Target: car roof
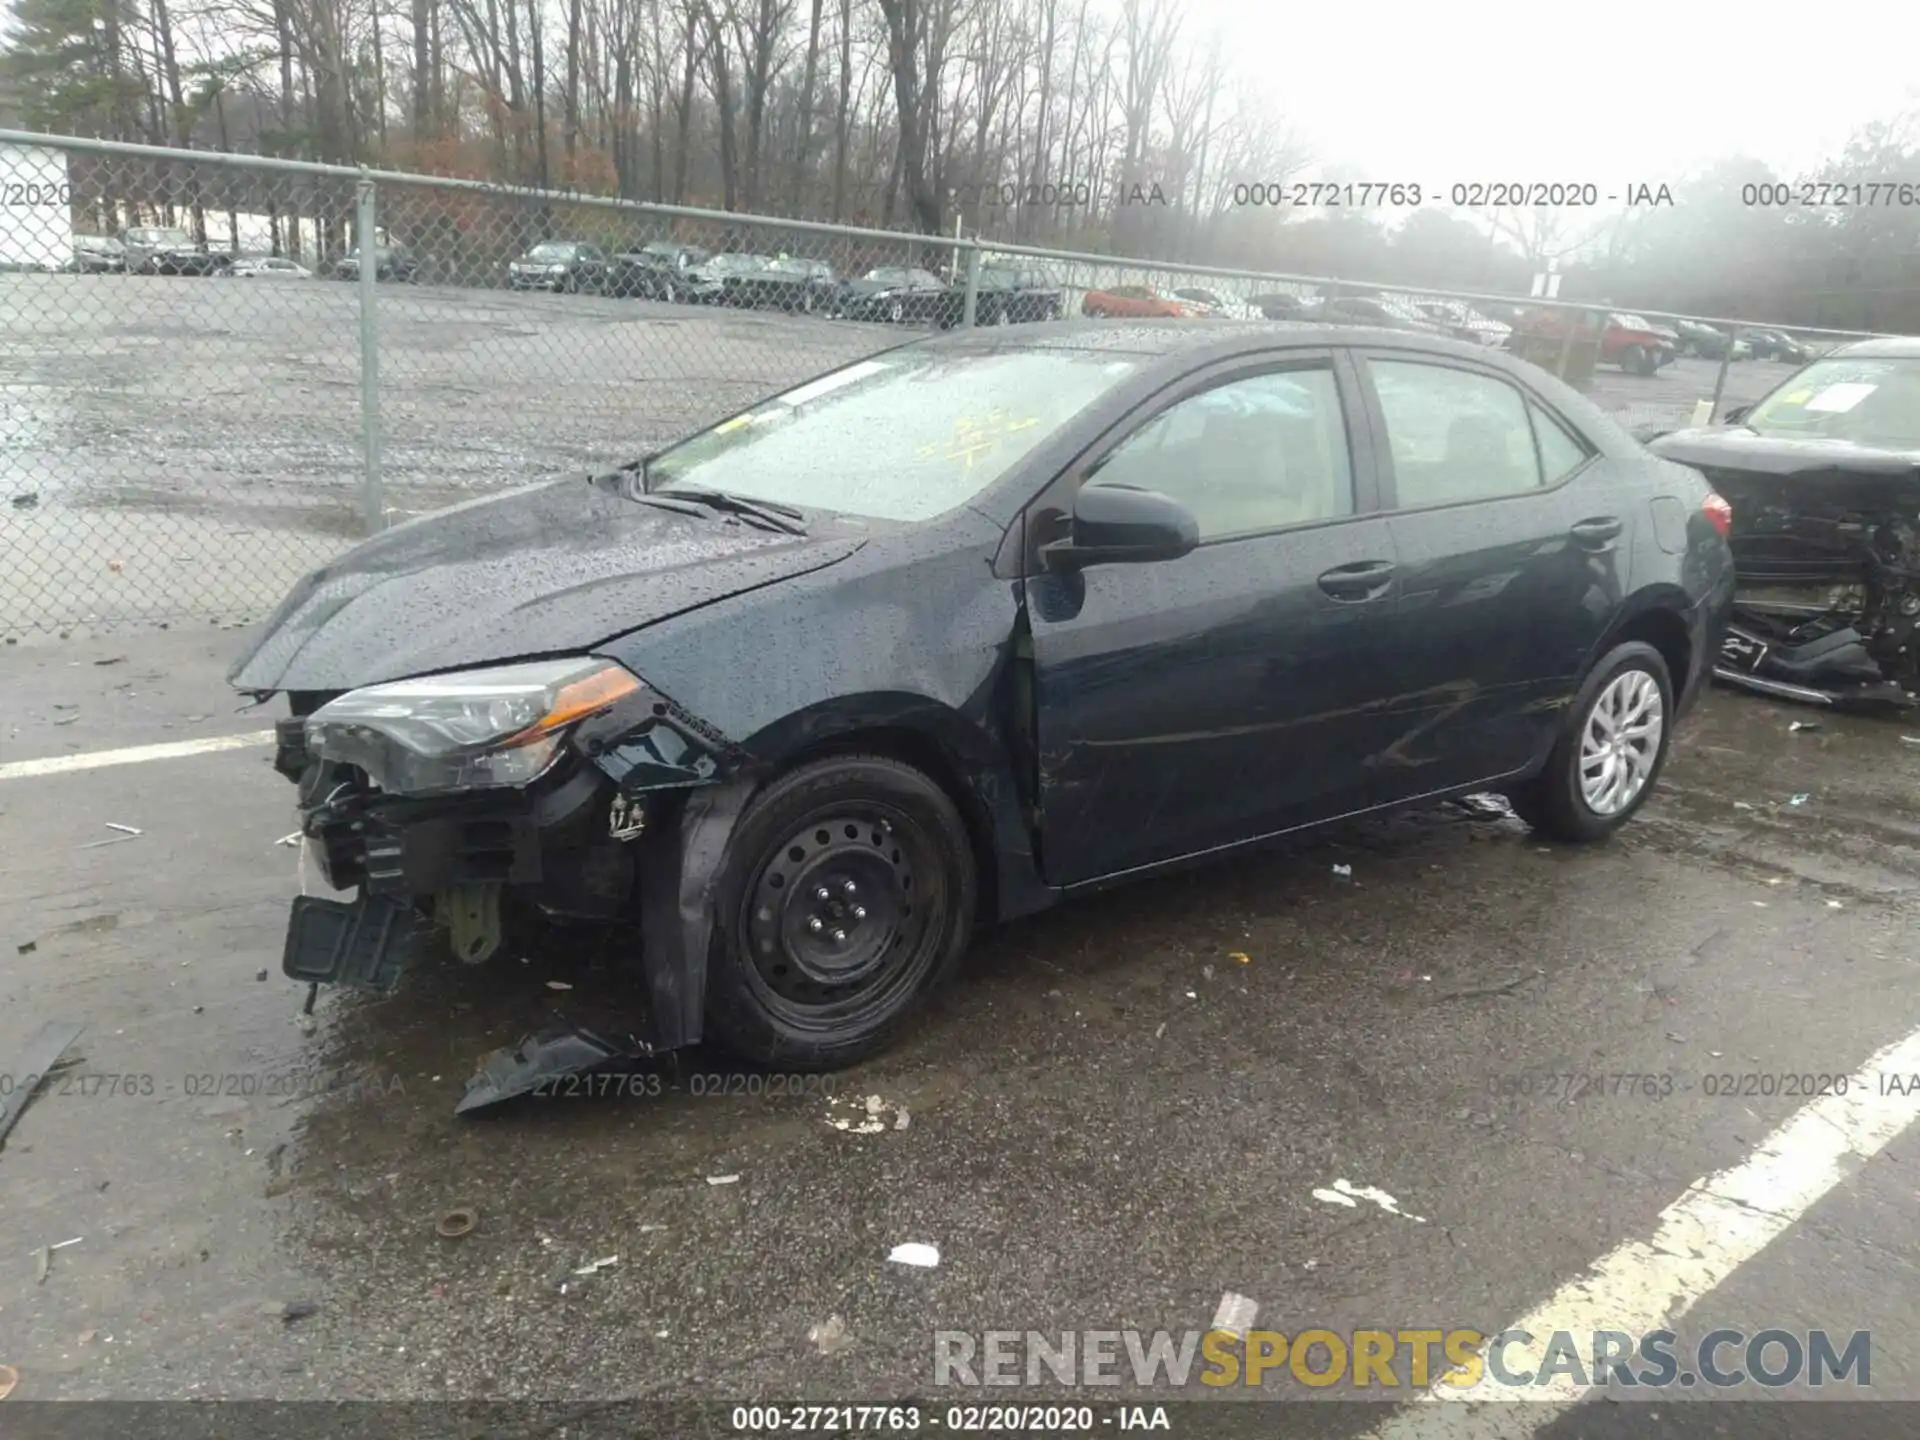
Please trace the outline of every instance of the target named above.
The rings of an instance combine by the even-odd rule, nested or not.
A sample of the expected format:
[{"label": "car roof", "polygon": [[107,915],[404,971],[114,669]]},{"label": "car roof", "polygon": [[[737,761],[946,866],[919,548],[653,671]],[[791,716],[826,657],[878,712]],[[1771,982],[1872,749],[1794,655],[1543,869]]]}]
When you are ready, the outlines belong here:
[{"label": "car roof", "polygon": [[1856,342],[1842,346],[1833,351],[1828,358],[1853,357],[1906,359],[1920,359],[1920,337],[1908,336],[1890,336]]},{"label": "car roof", "polygon": [[1134,320],[1067,320],[1046,326],[1043,333],[1010,335],[1001,327],[952,331],[908,344],[957,351],[1015,348],[1036,351],[1115,352],[1166,358],[1179,356],[1199,364],[1274,348],[1375,345],[1473,360],[1522,375],[1521,363],[1485,346],[1437,335],[1375,327],[1288,322],[1202,319]]}]

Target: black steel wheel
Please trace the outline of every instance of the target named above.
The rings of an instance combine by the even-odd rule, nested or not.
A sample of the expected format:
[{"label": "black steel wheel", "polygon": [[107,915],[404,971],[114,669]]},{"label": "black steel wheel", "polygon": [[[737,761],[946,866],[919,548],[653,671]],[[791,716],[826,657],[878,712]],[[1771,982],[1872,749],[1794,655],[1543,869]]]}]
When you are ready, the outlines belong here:
[{"label": "black steel wheel", "polygon": [[973,925],[976,883],[973,855],[965,826],[951,799],[924,773],[885,757],[857,755],[815,761],[774,782],[748,808],[735,832],[721,885],[708,978],[707,1012],[716,1037],[750,1061],[810,1070],[838,1069],[882,1050],[925,997],[957,966]]}]

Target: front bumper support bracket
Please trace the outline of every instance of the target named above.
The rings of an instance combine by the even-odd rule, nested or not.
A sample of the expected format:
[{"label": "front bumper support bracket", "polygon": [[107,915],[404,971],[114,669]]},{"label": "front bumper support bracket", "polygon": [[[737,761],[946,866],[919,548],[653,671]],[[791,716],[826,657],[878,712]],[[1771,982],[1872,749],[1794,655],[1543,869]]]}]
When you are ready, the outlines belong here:
[{"label": "front bumper support bracket", "polygon": [[384,992],[396,989],[402,973],[416,952],[424,929],[410,904],[384,895],[365,895],[353,903],[302,895],[293,899],[283,958],[283,972],[292,979],[310,984],[340,984]]}]

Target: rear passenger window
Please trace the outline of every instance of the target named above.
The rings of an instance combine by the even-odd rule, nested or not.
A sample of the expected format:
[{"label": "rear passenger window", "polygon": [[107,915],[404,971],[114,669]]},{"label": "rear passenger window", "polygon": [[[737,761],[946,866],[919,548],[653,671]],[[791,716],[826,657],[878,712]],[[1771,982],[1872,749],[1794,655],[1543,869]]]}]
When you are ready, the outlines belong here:
[{"label": "rear passenger window", "polygon": [[1576,439],[1557,421],[1538,406],[1529,404],[1539,451],[1541,465],[1546,485],[1554,485],[1569,475],[1589,458],[1589,452],[1585,445]]},{"label": "rear passenger window", "polygon": [[1516,387],[1491,376],[1432,363],[1374,360],[1367,362],[1379,396],[1394,469],[1401,509],[1505,496],[1537,489],[1542,485],[1542,472],[1526,402]]}]

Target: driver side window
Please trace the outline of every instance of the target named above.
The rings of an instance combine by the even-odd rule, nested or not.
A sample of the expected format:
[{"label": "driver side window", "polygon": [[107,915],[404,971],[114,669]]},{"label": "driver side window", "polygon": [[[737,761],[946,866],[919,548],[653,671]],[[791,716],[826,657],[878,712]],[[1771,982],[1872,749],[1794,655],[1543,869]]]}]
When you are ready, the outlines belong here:
[{"label": "driver side window", "polygon": [[1088,484],[1120,484],[1161,492],[1185,505],[1196,518],[1202,543],[1354,514],[1352,471],[1337,383],[1330,366],[1272,372],[1226,383],[1176,402],[1119,445],[1089,476]]}]

